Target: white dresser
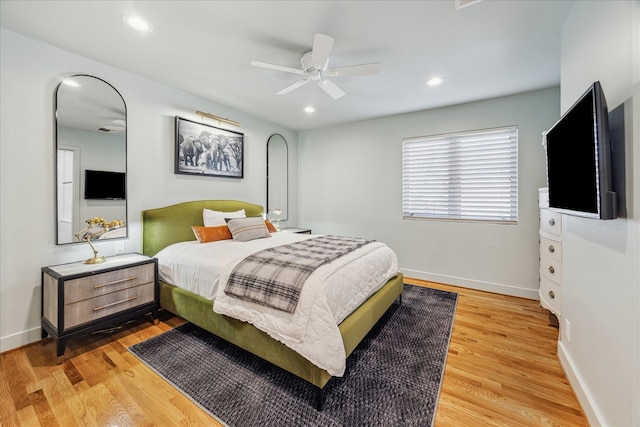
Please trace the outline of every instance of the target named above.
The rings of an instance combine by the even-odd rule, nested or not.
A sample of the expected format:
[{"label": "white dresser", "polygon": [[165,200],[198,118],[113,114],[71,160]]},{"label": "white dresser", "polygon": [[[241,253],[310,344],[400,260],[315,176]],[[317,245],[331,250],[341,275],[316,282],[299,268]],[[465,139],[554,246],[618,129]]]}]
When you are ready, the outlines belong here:
[{"label": "white dresser", "polygon": [[[539,240],[540,258],[540,286],[539,293],[541,306],[551,311],[550,322],[556,325],[561,315],[562,287],[561,289],[562,277],[562,219],[560,213],[550,210],[548,206],[548,193],[547,188],[541,188],[539,192],[540,220]],[[552,319],[555,315],[556,319]]]}]

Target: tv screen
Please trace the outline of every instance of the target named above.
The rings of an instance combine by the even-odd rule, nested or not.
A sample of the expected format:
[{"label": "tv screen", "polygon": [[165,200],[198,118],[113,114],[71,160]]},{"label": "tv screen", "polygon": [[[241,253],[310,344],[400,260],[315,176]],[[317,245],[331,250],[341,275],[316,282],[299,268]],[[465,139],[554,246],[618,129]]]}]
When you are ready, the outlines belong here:
[{"label": "tv screen", "polygon": [[121,200],[126,198],[126,174],[122,172],[101,171],[91,170],[85,170],[85,199],[100,199]]},{"label": "tv screen", "polygon": [[546,134],[547,173],[549,193],[549,207],[567,214],[604,219],[612,219],[616,217],[616,201],[612,186],[611,145],[609,135],[607,104],[599,82],[595,82]]}]

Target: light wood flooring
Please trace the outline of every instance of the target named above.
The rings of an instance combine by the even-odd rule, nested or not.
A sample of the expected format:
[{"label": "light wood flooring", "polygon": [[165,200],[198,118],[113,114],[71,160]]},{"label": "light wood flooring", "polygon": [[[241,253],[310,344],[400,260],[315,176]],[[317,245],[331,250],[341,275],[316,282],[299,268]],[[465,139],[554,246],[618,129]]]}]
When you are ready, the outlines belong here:
[{"label": "light wood flooring", "polygon": [[[405,281],[409,283],[457,292],[459,297],[454,326],[436,418],[435,426],[584,426],[588,425],[556,357],[557,329],[549,326],[547,313],[534,301],[409,279]],[[115,331],[90,335],[69,341],[63,364],[55,364],[55,345],[50,339],[1,354],[0,385],[0,425],[4,427],[17,426],[200,426],[219,425],[198,407],[141,363],[127,351],[127,347],[182,324],[182,319],[164,313],[157,327],[144,318],[128,324]]]}]

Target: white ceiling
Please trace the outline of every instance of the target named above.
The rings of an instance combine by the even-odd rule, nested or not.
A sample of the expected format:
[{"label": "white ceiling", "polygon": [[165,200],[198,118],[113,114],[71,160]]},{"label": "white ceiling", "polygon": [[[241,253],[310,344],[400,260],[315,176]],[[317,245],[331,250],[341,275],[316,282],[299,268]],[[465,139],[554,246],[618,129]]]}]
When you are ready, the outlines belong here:
[{"label": "white ceiling", "polygon": [[[560,31],[574,1],[550,0],[481,1],[456,11],[454,0],[431,1],[39,1],[0,0],[0,25],[4,28],[159,82],[200,96],[295,130],[318,128],[347,122],[456,104],[555,86],[560,84]],[[334,101],[315,85],[309,84],[284,96],[275,96],[276,92],[300,78],[296,75],[249,66],[252,59],[299,69],[300,56],[311,49],[315,33],[324,33],[336,39],[328,67],[374,62],[380,62],[380,74],[370,76],[333,78],[334,82],[346,92],[346,96]],[[154,31],[143,35],[124,25],[121,18],[126,14],[138,14],[152,23]],[[445,83],[437,87],[427,87],[424,81],[435,75],[445,77]],[[302,111],[308,104],[317,108],[313,115]]]}]

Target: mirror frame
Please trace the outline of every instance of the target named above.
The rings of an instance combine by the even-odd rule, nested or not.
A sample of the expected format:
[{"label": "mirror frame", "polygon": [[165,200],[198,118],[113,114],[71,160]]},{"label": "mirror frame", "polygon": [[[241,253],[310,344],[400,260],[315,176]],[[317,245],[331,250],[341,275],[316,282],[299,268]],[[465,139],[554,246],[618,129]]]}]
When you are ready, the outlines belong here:
[{"label": "mirror frame", "polygon": [[124,220],[126,225],[124,236],[112,237],[103,239],[103,241],[127,238],[129,237],[128,206],[128,199],[129,197],[128,186],[128,114],[127,105],[122,95],[112,84],[101,78],[87,74],[76,74],[65,77],[61,80],[56,87],[54,93],[54,167],[53,169],[54,173],[55,215],[55,228],[54,233],[56,245],[65,245],[82,243],[86,242],[74,239],[70,242],[60,242],[58,231],[59,227],[58,198],[58,148],[66,144],[60,144],[58,112],[59,107],[58,92],[63,85],[65,80],[80,77],[88,77],[99,81],[105,84],[113,90],[119,97],[122,102],[124,110],[124,119],[125,123],[124,130],[124,142],[125,172],[126,176],[125,183],[126,194],[125,199],[125,216]]},{"label": "mirror frame", "polygon": [[269,168],[270,165],[269,160],[269,145],[273,137],[280,137],[285,144],[286,162],[285,174],[286,184],[285,192],[286,206],[285,215],[280,217],[280,221],[287,221],[288,219],[289,200],[288,195],[289,184],[288,179],[288,144],[286,140],[282,134],[275,133],[268,137],[266,148],[267,180],[266,185],[266,211],[267,219],[271,208],[269,204],[269,175],[270,177]]}]

